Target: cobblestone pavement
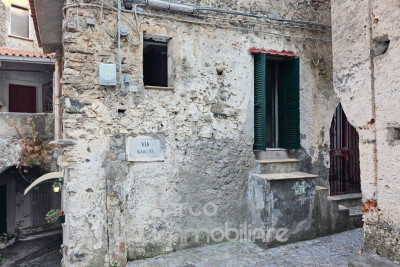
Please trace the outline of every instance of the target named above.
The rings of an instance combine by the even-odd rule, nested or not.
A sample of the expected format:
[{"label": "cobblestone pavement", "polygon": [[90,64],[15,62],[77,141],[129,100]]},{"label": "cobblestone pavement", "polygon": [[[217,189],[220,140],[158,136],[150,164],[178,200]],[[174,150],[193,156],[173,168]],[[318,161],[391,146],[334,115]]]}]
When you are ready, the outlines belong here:
[{"label": "cobblestone pavement", "polygon": [[265,250],[249,242],[245,243],[235,242],[184,250],[160,256],[150,259],[136,261],[128,263],[128,267],[230,267],[295,267],[347,266],[350,259],[357,255],[358,250],[363,246],[363,228],[344,232],[339,234],[291,244]]}]

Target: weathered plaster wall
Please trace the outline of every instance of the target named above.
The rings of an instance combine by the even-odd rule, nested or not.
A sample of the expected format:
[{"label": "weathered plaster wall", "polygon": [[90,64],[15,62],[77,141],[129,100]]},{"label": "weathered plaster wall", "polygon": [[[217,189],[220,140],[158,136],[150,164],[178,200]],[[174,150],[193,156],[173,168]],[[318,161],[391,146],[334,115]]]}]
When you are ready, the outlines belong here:
[{"label": "weathered plaster wall", "polygon": [[[302,155],[309,161],[303,168],[325,173],[329,165],[325,160],[329,147],[329,128],[333,113],[338,101],[332,90],[330,44],[295,38],[290,39],[265,32],[297,36],[312,36],[329,40],[329,34],[296,28],[263,25],[243,26],[239,20],[228,25],[218,19],[204,18],[210,23],[228,26],[226,28],[180,21],[190,17],[182,16],[172,20],[139,15],[140,33],[169,36],[169,86],[175,87],[173,91],[153,90],[144,89],[142,79],[142,43],[137,48],[122,40],[123,72],[130,74],[132,83],[138,87],[138,93],[125,92],[116,87],[98,86],[98,66],[100,62],[116,64],[117,53],[115,41],[102,30],[99,8],[78,9],[67,10],[64,37],[64,69],[61,82],[63,87],[64,105],[63,124],[65,137],[76,142],[75,146],[66,148],[60,163],[65,169],[65,198],[67,219],[64,228],[64,258],[67,266],[124,265],[124,261],[150,256],[200,244],[195,242],[184,243],[179,240],[181,230],[223,228],[226,221],[232,228],[246,222],[246,198],[248,173],[253,170],[253,59],[248,50],[252,47],[292,51],[301,58],[301,113]],[[247,1],[236,1],[237,6],[228,7],[246,11],[251,10],[280,16],[323,21],[329,21],[329,2],[312,3],[299,6],[296,1],[272,2],[259,3],[255,1],[249,6]],[[156,135],[165,141],[165,161],[149,163],[126,162],[125,143],[127,136],[140,134]],[[105,10],[105,27],[115,35],[116,13]],[[217,215],[207,217],[202,209],[210,201],[218,207]],[[97,23],[93,27],[85,25],[86,18],[94,18]],[[327,176],[323,176],[315,182],[327,186]],[[197,1],[196,4],[215,5],[215,1]],[[318,46],[322,58],[317,67],[313,62],[318,63]],[[224,8],[232,1],[224,1],[220,6]],[[190,213],[190,205],[195,213],[202,212],[197,216]],[[236,29],[233,25],[242,26],[248,29]],[[155,15],[167,15],[149,10]],[[137,39],[131,26],[133,38]]]},{"label": "weathered plaster wall", "polygon": [[[399,138],[398,131],[400,120],[397,109],[400,98],[398,87],[400,83],[398,72],[399,29],[395,25],[398,20],[399,14],[394,7],[398,8],[398,4],[393,1],[382,2],[373,0],[367,1],[342,1],[332,4],[332,23],[334,67],[334,80],[335,90],[341,99],[345,111],[350,121],[358,130],[360,135],[361,171],[362,188],[364,205],[365,237],[365,246],[368,251],[375,252],[391,259],[399,261],[400,257],[399,249],[400,209],[397,203],[399,199],[398,188],[398,174],[400,170]],[[391,40],[386,52],[384,48],[388,40]]]},{"label": "weathered plaster wall", "polygon": [[[29,0],[1,0],[0,6],[0,20],[2,26],[0,30],[0,45],[5,47],[14,49],[30,51],[41,52],[41,50],[38,46],[36,38],[36,34],[34,29],[33,22],[31,17],[29,17],[30,21],[30,38],[26,39],[9,36],[10,18],[10,10],[11,4],[15,4],[29,9]],[[5,12],[1,12],[2,8]],[[1,41],[3,37],[3,45]]]},{"label": "weathered plaster wall", "polygon": [[9,125],[10,121],[15,121],[17,126],[23,136],[29,136],[30,134],[25,126],[27,125],[27,119],[28,117],[32,118],[37,127],[36,128],[40,135],[45,139],[49,139],[53,136],[54,128],[54,114],[34,114],[12,113],[0,113],[0,174],[8,168],[17,164],[19,155],[21,148],[17,134],[14,128]]}]

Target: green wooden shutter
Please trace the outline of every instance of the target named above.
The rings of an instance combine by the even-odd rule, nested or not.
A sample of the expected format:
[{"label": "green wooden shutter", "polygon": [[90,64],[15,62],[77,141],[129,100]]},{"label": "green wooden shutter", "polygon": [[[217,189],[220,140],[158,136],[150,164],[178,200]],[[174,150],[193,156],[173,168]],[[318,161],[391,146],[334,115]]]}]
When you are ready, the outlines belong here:
[{"label": "green wooden shutter", "polygon": [[265,54],[255,54],[254,57],[255,64],[254,69],[254,143],[253,150],[266,150],[266,58]]},{"label": "green wooden shutter", "polygon": [[279,147],[289,149],[300,149],[300,121],[299,98],[299,87],[300,83],[299,74],[299,58],[295,58],[282,64],[282,89],[280,93],[281,98],[280,102],[279,131]]}]

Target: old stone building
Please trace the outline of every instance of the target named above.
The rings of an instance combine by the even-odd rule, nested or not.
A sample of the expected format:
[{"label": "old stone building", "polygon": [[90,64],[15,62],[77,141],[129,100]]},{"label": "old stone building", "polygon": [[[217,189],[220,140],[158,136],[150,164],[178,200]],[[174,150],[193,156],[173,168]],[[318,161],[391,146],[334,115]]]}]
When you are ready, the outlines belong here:
[{"label": "old stone building", "polygon": [[361,173],[362,182],[365,241],[365,249],[370,252],[376,253],[395,261],[400,262],[400,245],[399,241],[400,211],[398,204],[399,199],[397,182],[400,169],[399,141],[400,117],[397,110],[400,97],[399,86],[400,82],[398,72],[399,30],[397,26],[399,4],[392,1],[381,2],[371,0],[367,1],[332,1],[332,19],[334,83],[335,91],[340,98],[349,120],[358,130],[360,137]]},{"label": "old stone building", "polygon": [[[127,1],[61,1],[31,0],[36,30],[40,33],[41,44],[45,53],[57,52],[56,66],[61,66],[62,108],[62,153],[57,162],[63,170],[63,208],[67,217],[63,225],[65,266],[125,266],[126,262],[190,247],[241,239],[253,241],[264,247],[325,235],[353,227],[360,215],[360,165],[358,159],[358,133],[374,124],[356,124],[354,118],[359,119],[368,114],[349,102],[345,91],[336,86],[343,103],[336,96],[332,82],[348,81],[339,75],[332,79],[331,6],[330,1],[170,1],[153,0]],[[361,179],[373,165],[365,155],[361,156]],[[360,144],[362,148],[375,145],[362,135]],[[347,20],[334,17],[339,25]]]},{"label": "old stone building", "polygon": [[54,55],[44,55],[38,45],[33,22],[30,16],[29,0],[1,0],[0,5],[0,152],[0,234],[7,232],[16,234],[22,239],[25,235],[51,228],[60,228],[59,224],[46,224],[45,215],[51,208],[60,208],[61,204],[60,194],[56,195],[51,190],[51,185],[47,184],[40,185],[31,193],[24,195],[24,191],[32,182],[45,173],[49,172],[51,168],[45,170],[37,166],[23,172],[15,167],[18,163],[21,146],[16,130],[9,125],[13,120],[23,135],[28,137],[32,134],[26,127],[28,118],[32,118],[40,135],[43,139],[52,140],[54,131],[54,117],[52,113],[53,105],[53,83]]}]

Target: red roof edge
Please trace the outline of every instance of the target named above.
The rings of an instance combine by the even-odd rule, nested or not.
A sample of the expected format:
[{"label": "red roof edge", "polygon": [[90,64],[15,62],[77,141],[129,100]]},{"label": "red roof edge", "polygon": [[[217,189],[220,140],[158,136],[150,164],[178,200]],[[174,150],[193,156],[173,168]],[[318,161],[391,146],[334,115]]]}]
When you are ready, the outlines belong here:
[{"label": "red roof edge", "polygon": [[0,47],[0,56],[11,56],[22,57],[41,58],[47,58],[51,59],[55,58],[55,54],[54,53],[50,54],[44,54],[41,52],[36,52],[21,50],[10,49],[8,48]]},{"label": "red roof edge", "polygon": [[42,45],[40,35],[38,24],[37,20],[35,7],[34,0],[29,0],[30,9],[31,11],[31,15],[34,25],[36,36],[38,42],[38,46],[41,47],[42,47]]},{"label": "red roof edge", "polygon": [[280,51],[274,50],[269,50],[253,47],[249,49],[250,53],[255,54],[265,54],[273,56],[277,56],[292,57],[296,57],[296,55],[295,53],[291,51],[287,51],[283,50],[279,52]]}]

